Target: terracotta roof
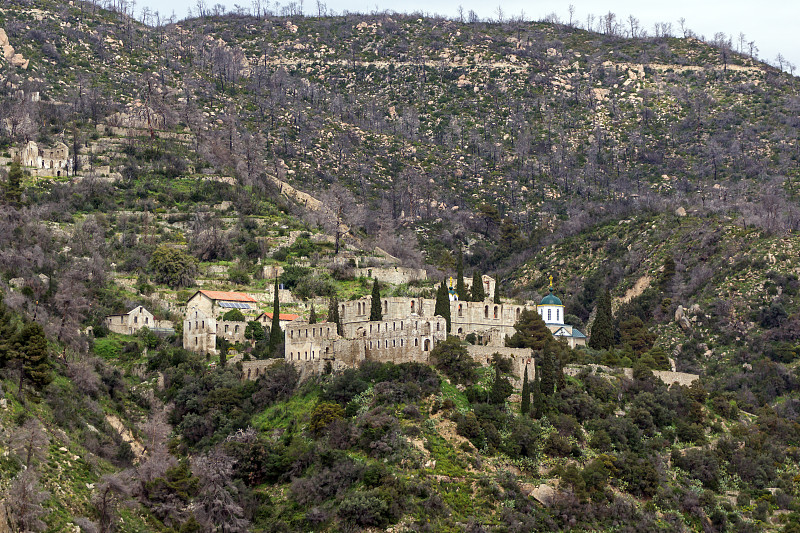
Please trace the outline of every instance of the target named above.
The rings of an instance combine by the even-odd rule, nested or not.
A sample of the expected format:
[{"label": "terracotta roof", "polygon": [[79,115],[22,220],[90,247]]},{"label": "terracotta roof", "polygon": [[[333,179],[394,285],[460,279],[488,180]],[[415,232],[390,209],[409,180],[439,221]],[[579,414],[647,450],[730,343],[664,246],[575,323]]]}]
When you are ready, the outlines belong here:
[{"label": "terracotta roof", "polygon": [[[296,314],[284,313],[280,313],[279,316],[279,320],[284,321],[292,321],[300,317]],[[274,318],[273,317],[273,313],[271,312],[264,312],[263,314],[269,318],[270,319]]]},{"label": "terracotta roof", "polygon": [[229,301],[248,302],[257,303],[257,300],[246,294],[238,292],[220,291],[216,291],[200,290],[199,292],[211,299],[216,300]]}]

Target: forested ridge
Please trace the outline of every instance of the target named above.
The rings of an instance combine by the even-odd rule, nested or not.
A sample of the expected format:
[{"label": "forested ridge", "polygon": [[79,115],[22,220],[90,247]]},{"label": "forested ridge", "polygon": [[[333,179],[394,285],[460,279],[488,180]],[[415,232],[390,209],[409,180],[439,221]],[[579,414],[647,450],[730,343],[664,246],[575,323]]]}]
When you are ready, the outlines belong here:
[{"label": "forested ridge", "polygon": [[[572,21],[460,20],[392,13],[359,14],[304,16],[291,6],[279,15],[255,2],[251,13],[204,9],[181,21],[119,3],[10,0],[0,7],[0,24],[19,59],[0,59],[0,402],[0,530],[23,531],[555,531],[800,531],[799,406],[798,120],[798,78],[754,58],[754,46],[719,34],[709,42],[662,25],[649,37],[633,21],[606,16],[588,31]],[[523,313],[507,346],[531,349],[536,362],[520,377],[500,355],[477,367],[456,337],[436,345],[430,365],[366,362],[358,368],[303,378],[291,364],[278,363],[255,381],[242,380],[241,363],[228,362],[228,348],[247,359],[282,358],[280,341],[251,319],[246,343],[223,345],[219,359],[182,349],[183,306],[196,289],[235,290],[258,296],[259,308],[335,320],[336,302],[367,296],[447,296],[442,279],[458,274],[497,278],[496,302],[540,301],[552,279],[569,323],[590,335],[589,347],[572,350],[555,340],[535,313]],[[171,336],[144,329],[132,336],[109,332],[104,318],[142,305],[176,328]],[[18,165],[17,156],[30,140],[47,149],[63,142],[78,159],[63,173]],[[426,269],[428,280],[391,284],[369,279],[356,268],[390,264]],[[669,385],[652,372],[673,369],[700,377],[690,385]],[[278,284],[291,291],[291,300],[278,302]]]}]

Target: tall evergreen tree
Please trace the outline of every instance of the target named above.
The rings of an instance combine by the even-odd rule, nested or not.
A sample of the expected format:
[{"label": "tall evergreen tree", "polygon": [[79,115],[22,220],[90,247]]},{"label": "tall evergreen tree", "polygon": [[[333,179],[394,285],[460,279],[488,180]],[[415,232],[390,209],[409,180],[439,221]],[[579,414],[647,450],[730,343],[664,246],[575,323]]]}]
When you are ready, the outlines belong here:
[{"label": "tall evergreen tree", "polygon": [[526,364],[524,371],[521,395],[521,413],[526,414],[530,412],[530,389],[528,377],[528,369]]},{"label": "tall evergreen tree", "polygon": [[493,299],[493,303],[497,304],[501,304],[501,302],[499,290],[499,279],[496,279],[495,282],[494,292]]},{"label": "tall evergreen tree", "polygon": [[616,335],[614,321],[611,308],[611,301],[610,292],[607,288],[601,295],[597,304],[597,312],[591,330],[589,342],[589,346],[594,349],[608,349],[614,346]]},{"label": "tall evergreen tree", "polygon": [[42,389],[53,380],[52,369],[47,342],[42,326],[35,322],[30,322],[21,329],[15,342],[17,355],[21,358],[22,366],[22,372],[20,378],[20,393],[23,389],[23,383],[27,380],[35,389]]},{"label": "tall evergreen tree", "polygon": [[552,345],[547,345],[541,352],[537,367],[537,374],[540,375],[540,387],[541,393],[545,396],[551,396],[555,390],[557,369],[556,368],[555,354]]},{"label": "tall evergreen tree", "polygon": [[451,329],[451,320],[450,309],[449,292],[445,282],[443,279],[437,291],[435,304],[434,315],[441,316],[446,319],[446,328],[448,334]]},{"label": "tall evergreen tree", "polygon": [[338,299],[334,295],[330,301],[329,308],[328,317],[327,321],[335,323],[337,328],[337,334],[341,336],[343,333],[343,329],[338,308]]},{"label": "tall evergreen tree", "polygon": [[274,288],[274,292],[273,313],[269,341],[269,350],[272,355],[275,356],[275,352],[284,342],[284,337],[283,332],[280,326],[280,314],[279,291],[278,279],[276,277]]},{"label": "tall evergreen tree", "polygon": [[535,369],[534,379],[532,387],[532,398],[533,416],[538,419],[542,417],[546,409],[546,404],[541,389],[540,369],[537,365]]},{"label": "tall evergreen tree", "polygon": [[469,295],[464,282],[463,254],[460,248],[459,250],[457,266],[457,270],[456,291],[459,300],[464,301],[469,301]]},{"label": "tall evergreen tree", "polygon": [[538,351],[555,342],[552,334],[540,316],[536,311],[525,309],[520,315],[520,317],[514,326],[515,332],[511,337],[506,337],[505,346],[516,348],[530,348]]},{"label": "tall evergreen tree", "polygon": [[23,175],[23,171],[19,160],[15,158],[15,159],[11,164],[8,171],[8,180],[6,184],[6,199],[9,204],[14,205],[18,205],[21,199],[22,189],[21,182]]},{"label": "tall evergreen tree", "polygon": [[378,280],[375,277],[374,280],[371,296],[370,321],[382,321],[382,313],[381,298]]},{"label": "tall evergreen tree", "polygon": [[485,290],[484,292],[482,278],[479,272],[476,269],[473,274],[473,278],[471,292],[472,296],[471,300],[477,302],[482,302],[486,297]]},{"label": "tall evergreen tree", "polygon": [[312,303],[310,312],[309,317],[309,324],[316,324],[317,322],[317,318],[315,310],[313,303]]}]

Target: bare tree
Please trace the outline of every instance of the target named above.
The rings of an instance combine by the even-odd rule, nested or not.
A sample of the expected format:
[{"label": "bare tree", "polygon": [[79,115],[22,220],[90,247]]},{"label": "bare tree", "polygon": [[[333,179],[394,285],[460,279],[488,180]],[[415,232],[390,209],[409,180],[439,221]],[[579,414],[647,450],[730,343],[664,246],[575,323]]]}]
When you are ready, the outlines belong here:
[{"label": "bare tree", "polygon": [[232,484],[233,459],[217,448],[211,452],[201,456],[192,461],[192,471],[200,479],[200,489],[196,502],[198,506],[197,517],[207,530],[215,530],[225,533],[247,532],[248,522],[243,516],[244,511],[234,497],[238,492],[237,488]]},{"label": "bare tree", "polygon": [[39,490],[39,475],[33,468],[28,468],[18,474],[4,496],[10,515],[10,519],[15,531],[28,532],[36,532],[45,530],[47,526],[41,518],[50,512],[43,507],[42,503],[49,498],[49,493]]},{"label": "bare tree", "polygon": [[98,514],[97,528],[99,533],[107,533],[115,530],[118,523],[117,516],[117,509],[120,503],[126,500],[130,493],[130,489],[124,478],[118,474],[112,474],[103,476],[96,486],[94,494],[92,498],[92,502],[96,509]]},{"label": "bare tree", "polygon": [[41,422],[36,418],[29,418],[22,426],[12,433],[10,445],[15,454],[22,463],[27,469],[31,468],[34,460],[41,462],[47,459],[47,450],[50,440]]}]

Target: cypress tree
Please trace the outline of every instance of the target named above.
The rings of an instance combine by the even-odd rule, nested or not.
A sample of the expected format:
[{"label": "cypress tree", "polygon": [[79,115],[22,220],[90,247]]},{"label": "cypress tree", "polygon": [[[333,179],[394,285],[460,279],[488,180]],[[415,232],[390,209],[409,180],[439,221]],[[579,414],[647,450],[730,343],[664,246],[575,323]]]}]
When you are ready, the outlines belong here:
[{"label": "cypress tree", "polygon": [[607,288],[601,295],[598,300],[597,311],[591,330],[589,342],[589,346],[594,349],[608,349],[614,346],[616,336],[611,307],[611,301],[610,292]]},{"label": "cypress tree", "polygon": [[335,295],[330,300],[328,316],[328,322],[332,322],[336,324],[337,330],[337,334],[341,336],[343,335],[343,329],[338,309],[338,301]]},{"label": "cypress tree", "polygon": [[472,301],[479,302],[483,302],[486,296],[483,287],[482,279],[480,274],[477,270],[473,272],[472,293]]},{"label": "cypress tree", "polygon": [[434,315],[441,316],[446,319],[446,330],[449,334],[451,327],[450,304],[449,299],[449,293],[445,282],[443,279],[437,291],[435,304]]},{"label": "cypress tree", "polygon": [[460,301],[469,301],[469,295],[464,282],[463,261],[463,252],[459,249],[457,269],[456,292]]},{"label": "cypress tree", "polygon": [[371,296],[370,321],[382,321],[382,311],[380,297],[381,299],[379,286],[377,278],[374,279]]},{"label": "cypress tree", "polygon": [[550,396],[554,393],[556,382],[556,365],[553,351],[551,347],[547,346],[541,351],[539,370],[537,368],[537,375],[540,374],[540,391],[545,396]]},{"label": "cypress tree", "polygon": [[269,351],[273,354],[284,341],[284,338],[282,330],[280,326],[280,313],[279,292],[278,281],[276,277],[274,288],[274,293],[273,314],[269,340]]},{"label": "cypress tree", "polygon": [[493,301],[496,304],[501,304],[500,294],[499,291],[499,280],[497,279],[496,278],[495,283]]},{"label": "cypress tree", "polygon": [[312,304],[309,316],[309,324],[316,324],[317,322],[317,317],[315,311],[315,309],[313,303]]},{"label": "cypress tree", "polygon": [[533,416],[538,419],[544,414],[546,405],[541,390],[540,368],[539,370],[538,365],[535,369],[535,375],[532,390],[532,396]]},{"label": "cypress tree", "polygon": [[530,412],[530,388],[528,378],[528,370],[526,364],[524,371],[522,388],[521,395],[521,413],[526,414]]}]

